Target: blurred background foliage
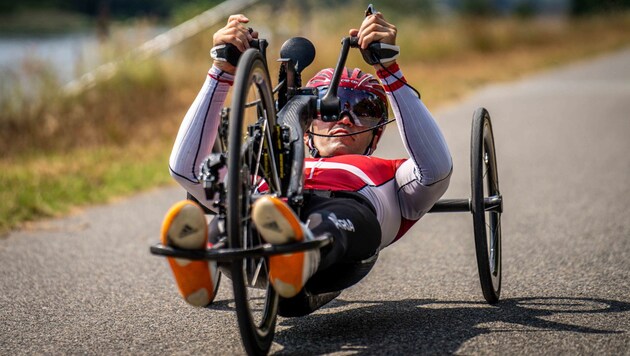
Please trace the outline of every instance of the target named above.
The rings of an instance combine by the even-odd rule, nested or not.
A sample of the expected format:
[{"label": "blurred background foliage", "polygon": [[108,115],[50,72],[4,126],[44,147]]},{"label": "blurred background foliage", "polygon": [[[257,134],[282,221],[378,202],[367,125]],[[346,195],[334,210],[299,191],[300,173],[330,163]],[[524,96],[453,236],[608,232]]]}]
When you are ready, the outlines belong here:
[{"label": "blurred background foliage", "polygon": [[[78,205],[97,202],[169,182],[167,163],[171,146],[182,118],[204,80],[211,63],[208,54],[212,35],[222,24],[207,29],[159,56],[144,61],[126,60],[113,78],[75,96],[64,95],[60,89],[64,82],[43,58],[26,58],[22,64],[22,74],[0,70],[0,202],[0,232],[29,220],[61,214]],[[518,78],[533,71],[630,45],[630,0],[399,0],[373,3],[398,29],[398,43],[402,49],[400,61],[406,77],[422,91],[423,99],[432,110],[488,83]],[[166,29],[206,10],[219,2],[212,0],[24,0],[0,3],[0,37],[24,33],[46,34],[82,30],[99,32],[100,43],[97,50],[106,61],[123,57],[138,44],[119,34],[121,25],[138,29],[155,26]],[[250,24],[270,41],[269,66],[273,77],[277,67],[276,59],[281,43],[293,36],[304,36],[312,40],[317,50],[316,62],[303,72],[307,78],[323,67],[334,66],[339,50],[339,41],[350,27],[359,27],[367,2],[354,0],[265,0],[244,11],[252,20]],[[348,66],[367,67],[357,53],[349,57]],[[28,86],[16,85],[16,79],[23,79]]]},{"label": "blurred background foliage", "polygon": [[[215,26],[186,41],[163,56],[139,63],[127,62],[114,78],[76,97],[60,96],[61,78],[42,59],[32,58],[24,60],[22,76],[26,76],[27,88],[14,84],[17,74],[10,71],[0,71],[0,149],[6,157],[32,152],[64,150],[76,147],[121,144],[144,137],[167,135],[177,124],[155,124],[156,121],[174,123],[198,86],[209,63],[207,51]],[[424,67],[443,65],[456,61],[463,63],[475,56],[521,51],[520,58],[527,58],[529,51],[555,51],[559,48],[582,45],[583,50],[617,40],[615,36],[601,37],[607,31],[624,32],[630,0],[398,0],[374,2],[377,9],[399,27],[399,43],[404,50],[400,61]],[[170,27],[218,4],[220,0],[23,0],[10,2],[0,2],[0,34],[35,31],[40,34],[58,31],[71,31],[82,28],[98,32],[102,39],[98,51],[104,60],[116,60],[134,47],[116,34],[116,26],[122,23],[133,27],[154,26]],[[292,36],[301,35],[312,39],[318,50],[318,56],[313,68],[333,65],[338,51],[337,46],[323,45],[333,43],[346,34],[348,28],[359,26],[366,3],[358,0],[265,0],[247,12],[253,24],[271,43],[270,55],[274,56],[282,42]],[[457,96],[441,90],[436,97],[452,98]],[[364,66],[360,59],[351,57],[349,65]],[[437,76],[435,86],[441,86]],[[414,78],[415,71],[406,75]],[[174,115],[165,119],[167,113]]]},{"label": "blurred background foliage", "polygon": [[[379,10],[384,12],[403,15],[408,14],[430,16],[445,10],[465,14],[479,16],[503,14],[530,14],[561,10],[574,15],[582,15],[600,12],[610,12],[630,7],[630,0],[398,0],[396,1],[373,1]],[[200,9],[207,9],[221,2],[221,0],[23,0],[19,1],[0,1],[0,15],[5,16],[25,11],[31,11],[35,9],[46,9],[69,12],[84,15],[95,18],[106,17],[121,19],[142,16],[156,17],[163,20],[184,19],[183,15],[198,13]],[[295,3],[299,10],[305,12],[332,7],[343,7],[354,4],[367,5],[366,1],[348,0],[302,0]],[[292,0],[268,0],[263,2],[270,5],[275,10],[287,5]]]}]

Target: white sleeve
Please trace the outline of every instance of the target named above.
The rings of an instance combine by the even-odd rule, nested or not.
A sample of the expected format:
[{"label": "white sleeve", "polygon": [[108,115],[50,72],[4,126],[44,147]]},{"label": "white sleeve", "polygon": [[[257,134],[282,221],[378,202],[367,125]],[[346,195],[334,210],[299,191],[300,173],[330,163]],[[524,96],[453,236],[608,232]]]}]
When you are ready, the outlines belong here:
[{"label": "white sleeve", "polygon": [[394,75],[390,74],[383,70],[377,72],[384,85],[388,98],[397,121],[397,125],[404,145],[410,157],[397,171],[396,177],[399,199],[404,218],[414,220],[419,218],[430,209],[433,205],[444,193],[448,186],[452,169],[452,159],[445,139],[437,123],[425,105],[412,89],[404,85],[405,79],[397,64],[388,68]]},{"label": "white sleeve", "polygon": [[200,91],[186,114],[180,127],[177,136],[169,161],[169,167],[171,175],[176,181],[203,204],[208,206],[203,187],[199,181],[200,167],[203,160],[210,154],[217,135],[221,111],[234,77],[213,66],[209,71],[206,79]]}]

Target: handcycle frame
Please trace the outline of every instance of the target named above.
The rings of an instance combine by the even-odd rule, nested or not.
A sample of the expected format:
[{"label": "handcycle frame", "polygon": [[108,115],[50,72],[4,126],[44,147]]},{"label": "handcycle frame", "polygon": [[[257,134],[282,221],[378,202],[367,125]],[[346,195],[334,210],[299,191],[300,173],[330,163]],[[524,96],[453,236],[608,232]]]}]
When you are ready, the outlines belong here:
[{"label": "handcycle frame", "polygon": [[[342,46],[328,95],[319,100],[315,91],[301,86],[301,70],[309,64],[299,55],[305,39],[295,38],[291,48],[281,53],[278,86],[270,94],[269,73],[266,60],[266,40],[257,40],[252,47],[243,53],[238,63],[234,87],[235,96],[229,111],[224,111],[219,135],[214,153],[203,162],[201,179],[208,199],[219,196],[213,206],[218,209],[215,219],[221,219],[228,225],[221,230],[220,240],[210,250],[183,250],[160,244],[153,245],[150,249],[152,254],[186,259],[215,261],[231,271],[240,330],[246,351],[250,354],[263,354],[268,352],[274,334],[278,297],[269,284],[266,288],[264,320],[258,324],[252,320],[252,313],[246,303],[248,283],[256,284],[261,267],[266,270],[266,258],[273,255],[299,252],[322,247],[332,242],[329,236],[319,236],[313,240],[283,245],[271,245],[262,242],[249,222],[241,222],[248,219],[249,209],[257,194],[250,194],[253,182],[246,182],[256,176],[262,176],[269,185],[271,192],[285,199],[297,213],[304,201],[303,180],[304,147],[302,137],[306,124],[318,116],[339,115],[339,100],[336,96],[338,85],[350,48],[358,48],[357,38],[342,39]],[[471,154],[471,199],[442,199],[435,203],[428,213],[472,212],[479,275],[484,297],[490,303],[496,303],[499,298],[501,279],[501,233],[500,216],[503,211],[503,200],[498,188],[498,177],[492,128],[488,111],[480,107],[473,115]],[[247,127],[247,133],[243,140],[242,113],[248,106],[255,106],[258,113],[258,122]],[[249,260],[259,260],[254,283],[249,276],[240,276]],[[261,95],[256,102],[247,103],[244,99],[251,87]],[[219,171],[228,166],[227,185],[219,180]],[[252,154],[257,155],[258,162],[251,166]],[[270,95],[275,105],[269,105]]]}]

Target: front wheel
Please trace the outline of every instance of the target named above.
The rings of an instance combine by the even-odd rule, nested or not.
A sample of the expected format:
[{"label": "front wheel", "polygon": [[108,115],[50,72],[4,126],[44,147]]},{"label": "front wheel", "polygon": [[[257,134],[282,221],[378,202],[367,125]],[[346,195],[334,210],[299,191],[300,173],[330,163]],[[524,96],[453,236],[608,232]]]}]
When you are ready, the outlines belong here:
[{"label": "front wheel", "polygon": [[[261,187],[266,185],[269,193],[278,193],[280,188],[275,166],[271,131],[275,124],[275,111],[270,80],[265,61],[260,52],[250,48],[241,56],[236,74],[230,115],[228,141],[227,210],[227,231],[231,248],[240,249],[255,248],[263,243],[251,221],[251,203]],[[245,349],[249,355],[266,354],[271,346],[274,334],[278,304],[278,296],[267,279],[268,271],[267,259],[263,257],[234,260],[231,267],[231,272],[238,323]]]},{"label": "front wheel", "polygon": [[498,302],[501,288],[501,229],[502,197],[499,190],[499,186],[495,148],[491,123],[488,111],[484,107],[476,110],[473,116],[471,146],[471,176],[472,190],[471,209],[473,220],[476,255],[479,274],[483,295],[487,302],[491,304]]}]

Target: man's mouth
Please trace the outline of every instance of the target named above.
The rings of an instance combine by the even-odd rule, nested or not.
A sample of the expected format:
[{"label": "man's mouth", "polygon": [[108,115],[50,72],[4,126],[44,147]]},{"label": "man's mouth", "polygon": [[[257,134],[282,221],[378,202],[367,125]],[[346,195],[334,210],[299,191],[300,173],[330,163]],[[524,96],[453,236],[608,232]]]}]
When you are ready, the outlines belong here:
[{"label": "man's mouth", "polygon": [[348,134],[350,133],[347,129],[343,128],[333,128],[330,132],[331,135],[336,136]]}]

